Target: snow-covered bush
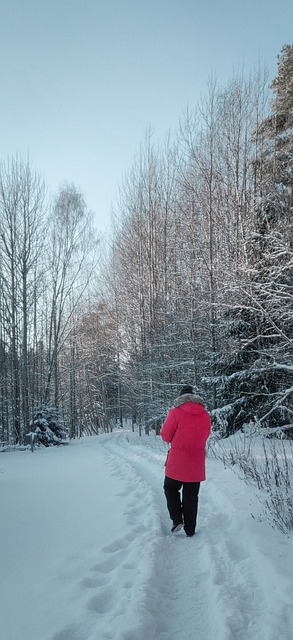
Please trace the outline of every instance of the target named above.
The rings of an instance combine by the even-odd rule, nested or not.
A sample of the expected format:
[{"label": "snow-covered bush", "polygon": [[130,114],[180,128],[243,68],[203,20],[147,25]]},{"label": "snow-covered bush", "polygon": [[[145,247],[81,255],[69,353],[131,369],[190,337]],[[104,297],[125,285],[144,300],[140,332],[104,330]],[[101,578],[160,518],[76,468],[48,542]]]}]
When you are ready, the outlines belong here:
[{"label": "snow-covered bush", "polygon": [[67,438],[67,432],[63,422],[59,415],[56,407],[43,407],[38,409],[33,419],[30,424],[31,430],[37,434],[39,443],[45,446],[60,444],[63,440]]},{"label": "snow-covered bush", "polygon": [[229,466],[248,483],[256,486],[260,491],[258,497],[271,524],[284,533],[293,530],[293,452],[292,441],[280,439],[270,439],[259,434],[258,430],[250,425],[244,432],[236,434],[225,440],[218,439],[209,446],[209,454],[222,460],[225,466]]}]

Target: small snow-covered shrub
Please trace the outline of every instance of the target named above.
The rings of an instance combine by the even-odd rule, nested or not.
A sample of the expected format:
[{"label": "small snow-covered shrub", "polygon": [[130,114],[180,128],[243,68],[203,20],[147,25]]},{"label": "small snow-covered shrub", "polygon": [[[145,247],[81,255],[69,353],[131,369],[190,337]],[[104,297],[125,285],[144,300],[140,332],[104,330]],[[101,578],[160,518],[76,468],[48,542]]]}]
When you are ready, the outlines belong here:
[{"label": "small snow-covered shrub", "polygon": [[262,504],[270,523],[284,533],[293,530],[293,454],[292,441],[285,441],[281,439],[269,439],[259,434],[258,429],[249,427],[243,433],[239,432],[227,439],[215,442],[210,451],[213,456],[221,459],[225,466],[230,467],[248,483],[256,486],[260,491],[258,497]]},{"label": "small snow-covered shrub", "polygon": [[63,440],[67,438],[67,433],[63,421],[58,414],[56,407],[43,407],[38,409],[33,419],[30,424],[31,430],[37,434],[39,443],[45,446],[56,445],[60,444]]},{"label": "small snow-covered shrub", "polygon": [[282,532],[293,531],[293,475],[292,444],[285,446],[284,441],[270,441],[269,447],[264,440],[263,444],[264,456],[265,461],[263,474],[264,482],[264,487],[268,495],[265,504],[269,517],[273,524]]}]

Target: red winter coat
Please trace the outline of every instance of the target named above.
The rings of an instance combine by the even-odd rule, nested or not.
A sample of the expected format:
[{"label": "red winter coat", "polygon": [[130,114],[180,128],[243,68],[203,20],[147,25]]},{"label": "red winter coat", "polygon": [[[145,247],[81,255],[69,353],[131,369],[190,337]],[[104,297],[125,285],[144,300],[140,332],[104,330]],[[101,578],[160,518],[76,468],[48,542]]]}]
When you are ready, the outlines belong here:
[{"label": "red winter coat", "polygon": [[162,439],[166,442],[171,443],[171,447],[168,453],[165,472],[168,477],[184,482],[199,482],[205,480],[205,445],[210,433],[211,427],[210,417],[203,405],[203,401],[197,396],[193,394],[184,394],[176,399],[174,403],[174,408],[170,410],[162,427],[161,434]]}]

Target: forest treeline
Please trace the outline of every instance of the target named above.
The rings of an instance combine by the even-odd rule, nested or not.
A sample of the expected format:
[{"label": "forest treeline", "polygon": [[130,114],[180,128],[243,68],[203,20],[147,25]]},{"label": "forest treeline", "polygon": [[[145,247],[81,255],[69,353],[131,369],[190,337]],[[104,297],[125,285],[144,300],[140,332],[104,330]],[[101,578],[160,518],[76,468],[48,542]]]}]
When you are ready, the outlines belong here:
[{"label": "forest treeline", "polygon": [[272,84],[265,69],[258,68],[248,79],[235,74],[227,86],[221,88],[213,78],[208,83],[206,95],[193,110],[187,109],[174,133],[156,146],[149,130],[121,186],[110,235],[104,247],[99,241],[84,199],[73,185],[64,184],[55,198],[48,202],[44,182],[28,161],[16,156],[0,164],[0,441],[22,442],[28,432],[37,430],[44,441],[110,429],[128,419],[141,428],[159,425],[182,383],[192,383],[212,413],[214,426],[224,436],[250,423],[271,429],[280,428],[289,436],[292,423],[293,367],[293,46],[285,45],[279,55],[277,75]]}]

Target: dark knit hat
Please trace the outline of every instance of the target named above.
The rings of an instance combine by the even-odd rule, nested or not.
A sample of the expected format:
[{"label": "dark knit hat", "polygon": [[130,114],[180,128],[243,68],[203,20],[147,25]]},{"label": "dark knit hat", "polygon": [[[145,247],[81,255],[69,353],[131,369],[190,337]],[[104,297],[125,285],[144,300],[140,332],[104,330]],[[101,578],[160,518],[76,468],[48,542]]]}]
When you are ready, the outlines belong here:
[{"label": "dark knit hat", "polygon": [[192,386],[188,385],[186,385],[182,387],[180,391],[179,396],[187,394],[193,394],[193,390]]}]

